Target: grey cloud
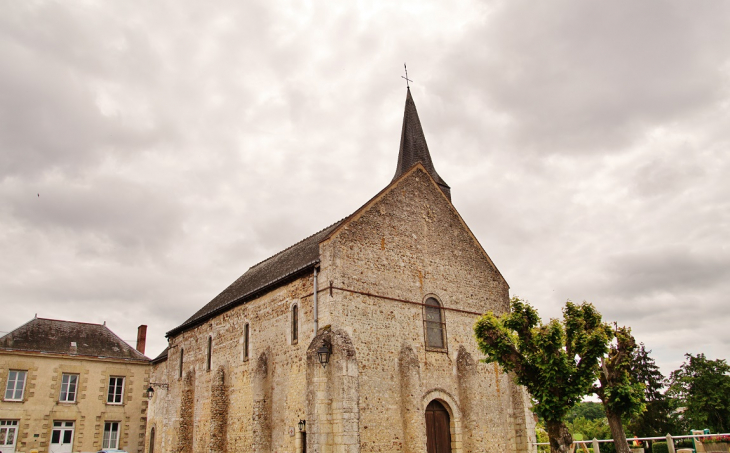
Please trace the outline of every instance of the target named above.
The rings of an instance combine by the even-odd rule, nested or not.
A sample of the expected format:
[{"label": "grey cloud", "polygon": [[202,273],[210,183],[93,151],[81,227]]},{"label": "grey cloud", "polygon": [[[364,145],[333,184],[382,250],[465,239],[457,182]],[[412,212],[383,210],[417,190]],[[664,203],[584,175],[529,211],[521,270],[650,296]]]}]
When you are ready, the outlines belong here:
[{"label": "grey cloud", "polygon": [[[118,251],[128,253],[134,250],[145,253],[164,253],[165,248],[171,244],[179,233],[183,215],[173,193],[109,176],[87,180],[62,180],[38,181],[34,184],[22,183],[18,180],[8,181],[0,189],[8,203],[5,208],[7,216],[24,227],[39,232],[62,232],[70,238],[76,235],[90,235],[100,239],[105,243],[104,249],[110,245]],[[80,252],[102,253],[88,247],[96,241],[80,240],[78,244]]]},{"label": "grey cloud", "polygon": [[[484,26],[466,35],[463,41],[484,43],[478,47],[467,45],[455,48],[443,61],[485,88],[481,93],[470,93],[482,97],[481,103],[509,114],[513,137],[522,151],[586,153],[614,151],[630,144],[643,128],[674,121],[689,113],[695,113],[714,107],[717,98],[727,95],[727,80],[721,69],[730,59],[730,46],[724,36],[730,24],[730,12],[726,3],[710,2],[699,5],[674,2],[637,4],[632,2],[563,2],[539,5],[511,2],[504,4],[485,20]],[[448,78],[437,83],[449,98],[467,102],[459,89],[444,87],[453,83]]]},{"label": "grey cloud", "polygon": [[730,254],[717,251],[706,253],[696,253],[685,247],[672,247],[663,249],[617,254],[606,259],[605,270],[609,280],[607,286],[613,288],[612,292],[627,295],[638,296],[658,292],[672,292],[680,289],[687,292],[707,289],[730,280]]},{"label": "grey cloud", "polygon": [[[455,204],[517,294],[535,302],[544,318],[557,316],[565,299],[594,301],[609,319],[632,325],[638,338],[660,353],[662,366],[687,351],[672,339],[696,313],[703,327],[727,323],[727,256],[727,118],[728,17],[725,4],[559,2],[547,6],[524,2],[442,4],[438,2],[345,4],[217,1],[206,5],[181,1],[146,3],[134,0],[120,3],[40,2],[3,4],[0,19],[0,99],[0,190],[0,247],[8,258],[0,263],[0,291],[18,304],[18,312],[0,322],[5,331],[38,314],[95,322],[113,316],[121,336],[133,338],[137,323],[150,323],[150,351],[157,354],[165,344],[163,333],[181,322],[257,262],[353,212],[389,182],[395,168],[405,92],[401,64],[408,62],[411,87],[436,165],[453,190]],[[724,339],[708,345],[689,335],[693,347],[719,348]]]}]

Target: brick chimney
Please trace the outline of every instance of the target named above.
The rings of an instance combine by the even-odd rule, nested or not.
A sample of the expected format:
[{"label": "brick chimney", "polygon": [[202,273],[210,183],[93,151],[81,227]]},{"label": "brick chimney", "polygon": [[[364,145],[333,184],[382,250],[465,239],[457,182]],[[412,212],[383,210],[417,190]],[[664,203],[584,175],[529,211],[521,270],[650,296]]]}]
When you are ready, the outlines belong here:
[{"label": "brick chimney", "polygon": [[146,339],[147,325],[139,325],[138,330],[136,349],[143,354],[145,353]]}]

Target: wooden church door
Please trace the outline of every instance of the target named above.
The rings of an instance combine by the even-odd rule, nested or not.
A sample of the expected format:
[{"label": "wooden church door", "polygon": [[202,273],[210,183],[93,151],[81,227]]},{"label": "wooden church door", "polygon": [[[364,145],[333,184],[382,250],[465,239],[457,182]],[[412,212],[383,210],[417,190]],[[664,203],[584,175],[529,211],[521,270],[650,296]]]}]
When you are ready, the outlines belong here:
[{"label": "wooden church door", "polygon": [[433,399],[428,405],[426,409],[427,453],[451,453],[450,420],[449,413],[442,404]]}]

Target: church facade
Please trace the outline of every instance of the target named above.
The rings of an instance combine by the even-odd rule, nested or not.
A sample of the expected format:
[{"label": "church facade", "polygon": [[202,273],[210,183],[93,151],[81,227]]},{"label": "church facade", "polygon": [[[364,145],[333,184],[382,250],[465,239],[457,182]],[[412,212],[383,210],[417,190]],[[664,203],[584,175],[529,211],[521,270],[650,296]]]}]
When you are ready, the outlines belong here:
[{"label": "church facade", "polygon": [[153,361],[151,381],[158,384],[149,406],[146,438],[149,451],[178,452],[501,452],[524,453],[534,451],[534,423],[527,394],[494,364],[482,364],[472,330],[477,317],[490,309],[499,314],[509,310],[508,284],[451,203],[450,189],[434,168],[410,91],[407,95],[397,170],[393,181],[355,213],[254,266],[184,323],[167,333],[170,347]]}]

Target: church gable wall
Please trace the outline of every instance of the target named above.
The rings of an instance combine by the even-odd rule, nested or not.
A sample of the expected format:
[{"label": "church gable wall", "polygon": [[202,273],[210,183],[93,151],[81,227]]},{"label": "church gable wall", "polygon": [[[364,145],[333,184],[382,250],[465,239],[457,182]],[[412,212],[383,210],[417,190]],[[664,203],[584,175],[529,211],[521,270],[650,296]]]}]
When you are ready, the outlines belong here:
[{"label": "church gable wall", "polygon": [[[333,289],[322,294],[319,308],[325,307],[333,327],[347,330],[357,351],[360,380],[360,451],[425,451],[425,426],[392,422],[398,420],[423,420],[425,408],[431,399],[439,399],[452,409],[452,451],[513,451],[515,433],[513,420],[511,383],[505,373],[477,361],[481,356],[474,341],[472,327],[478,315],[490,309],[498,313],[508,310],[508,286],[441,192],[423,170],[417,168],[346,223],[321,245],[321,286]],[[437,352],[426,348],[424,335],[423,302],[432,295],[445,307],[446,348]],[[461,370],[456,363],[460,350],[464,361]]]}]

